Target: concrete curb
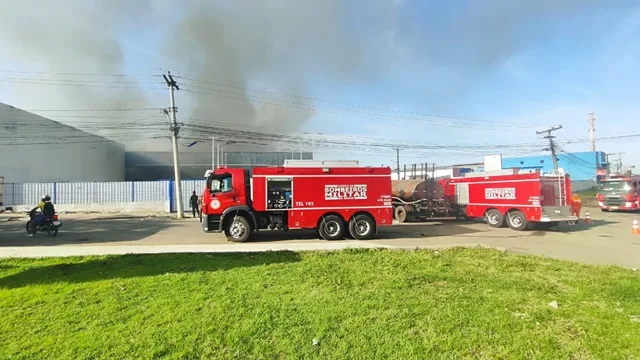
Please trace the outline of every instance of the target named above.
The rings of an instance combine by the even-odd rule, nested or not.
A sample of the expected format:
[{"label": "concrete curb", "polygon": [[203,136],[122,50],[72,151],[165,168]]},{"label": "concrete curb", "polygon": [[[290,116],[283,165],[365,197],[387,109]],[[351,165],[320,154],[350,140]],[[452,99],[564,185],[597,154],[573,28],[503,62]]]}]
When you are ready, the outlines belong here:
[{"label": "concrete curb", "polygon": [[201,253],[214,253],[247,252],[245,253],[280,251],[338,251],[348,249],[380,249],[403,250],[430,249],[471,248],[489,248],[504,252],[505,248],[488,246],[480,244],[440,245],[414,246],[396,246],[354,241],[346,241],[344,242],[313,243],[263,244],[258,243],[218,245],[169,245],[155,246],[151,245],[141,246],[68,246],[48,247],[44,246],[32,247],[8,247],[0,248],[0,258],[36,258],[82,256],[141,254]]},{"label": "concrete curb", "polygon": [[27,217],[22,217],[16,216],[14,217],[0,217],[0,221],[2,222],[19,221],[26,221],[27,219]]}]

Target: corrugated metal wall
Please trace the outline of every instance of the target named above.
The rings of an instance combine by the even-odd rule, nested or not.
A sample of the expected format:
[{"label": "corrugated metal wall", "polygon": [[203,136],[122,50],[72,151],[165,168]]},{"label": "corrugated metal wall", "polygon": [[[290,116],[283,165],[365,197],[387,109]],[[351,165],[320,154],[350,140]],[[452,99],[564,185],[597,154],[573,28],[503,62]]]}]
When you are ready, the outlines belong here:
[{"label": "corrugated metal wall", "polygon": [[[175,187],[172,181],[148,181],[146,182],[89,182],[67,183],[10,183],[4,184],[3,202],[5,207],[12,206],[37,204],[43,195],[50,195],[55,204],[89,204],[112,203],[149,203],[168,202],[171,197],[171,211],[176,211]],[[189,200],[194,190],[200,197],[206,185],[206,180],[182,180],[182,195],[183,209],[186,211],[190,209]],[[572,181],[572,188],[573,192],[588,189],[597,184],[592,180]]]},{"label": "corrugated metal wall", "polygon": [[[50,195],[55,204],[89,204],[112,203],[151,203],[166,202],[173,196],[171,209],[175,211],[175,188],[173,182],[167,181],[148,181],[146,182],[88,182],[66,183],[6,183],[4,189],[4,206],[11,206],[37,204],[43,195]],[[183,202],[184,209],[189,209],[189,198],[194,190],[200,196],[206,184],[206,180],[184,180],[182,184]]]},{"label": "corrugated metal wall", "polygon": [[[192,194],[194,190],[198,196],[201,196],[204,189],[206,185],[206,180],[182,180],[182,196],[183,208],[186,212],[186,210],[190,209],[190,205],[189,201]],[[172,195],[171,200],[171,210],[174,211],[176,210],[176,197]]]}]

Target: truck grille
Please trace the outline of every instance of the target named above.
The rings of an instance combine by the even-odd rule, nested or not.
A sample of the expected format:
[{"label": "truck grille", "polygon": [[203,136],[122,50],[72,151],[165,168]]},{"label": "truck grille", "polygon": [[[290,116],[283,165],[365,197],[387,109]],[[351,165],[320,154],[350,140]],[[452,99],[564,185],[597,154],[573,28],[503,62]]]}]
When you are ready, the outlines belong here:
[{"label": "truck grille", "polygon": [[606,198],[604,202],[604,205],[607,206],[623,206],[627,203],[626,202],[623,198],[619,197],[615,197],[617,198]]}]

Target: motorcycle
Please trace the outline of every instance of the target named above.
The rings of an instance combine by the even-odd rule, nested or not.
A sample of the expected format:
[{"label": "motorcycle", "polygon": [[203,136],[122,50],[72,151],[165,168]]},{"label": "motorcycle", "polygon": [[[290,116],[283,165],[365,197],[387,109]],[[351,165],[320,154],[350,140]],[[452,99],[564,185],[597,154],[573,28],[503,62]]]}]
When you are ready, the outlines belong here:
[{"label": "motorcycle", "polygon": [[34,209],[28,213],[30,220],[27,222],[26,227],[27,234],[35,235],[38,231],[45,232],[50,236],[54,237],[58,235],[58,230],[62,225],[60,221],[57,212],[51,217],[46,218],[36,226],[34,230],[32,230],[31,225],[32,219],[38,214]]}]

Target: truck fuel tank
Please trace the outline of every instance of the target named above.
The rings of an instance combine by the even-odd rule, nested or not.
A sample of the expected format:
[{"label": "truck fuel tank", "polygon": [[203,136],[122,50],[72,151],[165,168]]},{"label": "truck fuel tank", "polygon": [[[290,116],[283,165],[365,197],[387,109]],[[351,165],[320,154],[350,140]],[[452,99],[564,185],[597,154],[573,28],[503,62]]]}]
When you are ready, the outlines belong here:
[{"label": "truck fuel tank", "polygon": [[423,179],[417,179],[415,180],[392,180],[392,195],[403,200],[403,201],[410,202],[425,199],[432,199],[443,198],[444,194],[444,189],[441,182],[430,179],[425,180]]}]

